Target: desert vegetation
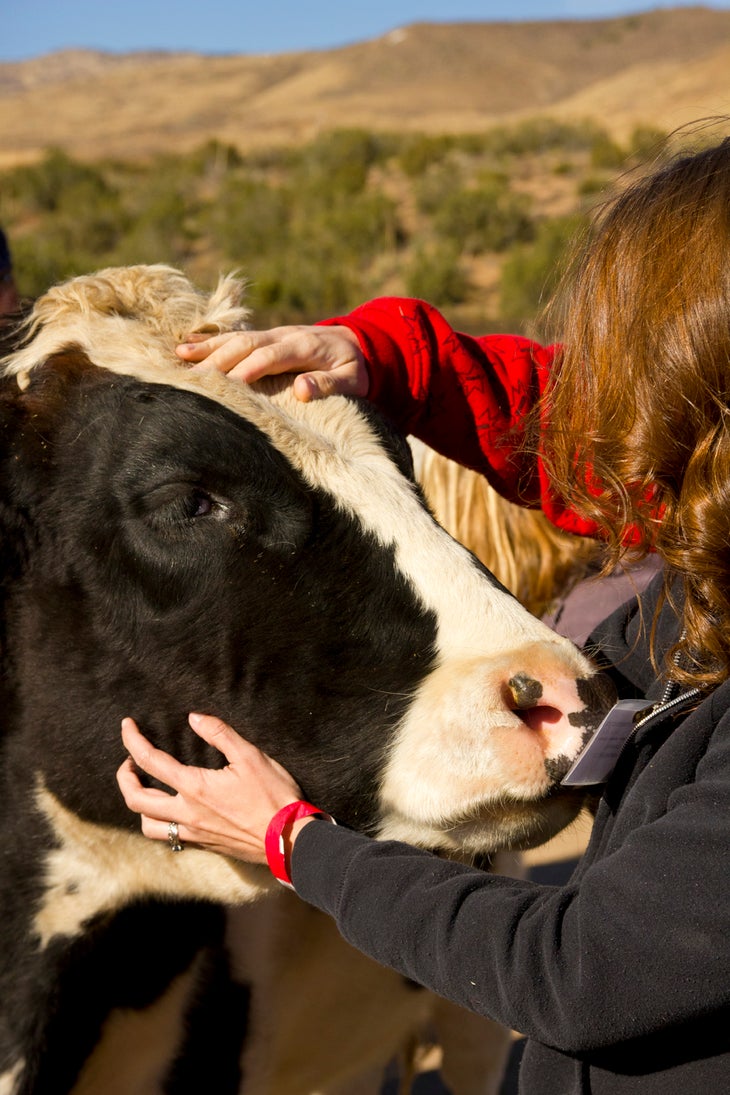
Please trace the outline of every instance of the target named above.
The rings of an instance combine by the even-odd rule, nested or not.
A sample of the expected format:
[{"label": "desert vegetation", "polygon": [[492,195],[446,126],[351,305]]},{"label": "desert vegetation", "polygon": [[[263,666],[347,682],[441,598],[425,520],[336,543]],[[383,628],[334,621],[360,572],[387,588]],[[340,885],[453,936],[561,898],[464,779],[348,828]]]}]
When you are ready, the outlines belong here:
[{"label": "desert vegetation", "polygon": [[203,286],[211,286],[220,272],[238,268],[250,280],[249,298],[259,324],[305,322],[351,308],[366,297],[393,293],[425,297],[445,310],[461,329],[484,331],[500,327],[527,330],[553,286],[569,240],[578,232],[593,208],[624,173],[663,153],[669,139],[652,128],[637,130],[623,147],[595,123],[572,124],[537,119],[475,135],[382,134],[358,129],[332,130],[303,145],[252,152],[213,140],[186,154],[166,154],[142,161],[78,161],[60,148],[49,148],[40,160],[0,172],[0,220],[11,238],[20,292],[34,297],[53,281],[115,263],[164,262],[179,266]]}]

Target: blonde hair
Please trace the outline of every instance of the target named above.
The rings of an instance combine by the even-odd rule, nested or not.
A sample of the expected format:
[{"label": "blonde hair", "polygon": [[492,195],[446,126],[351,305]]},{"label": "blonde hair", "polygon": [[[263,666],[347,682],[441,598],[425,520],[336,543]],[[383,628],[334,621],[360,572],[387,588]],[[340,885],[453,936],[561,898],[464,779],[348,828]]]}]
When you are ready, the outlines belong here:
[{"label": "blonde hair", "polygon": [[419,444],[416,450],[417,473],[427,499],[436,517],[452,536],[473,552],[498,579],[534,616],[544,615],[559,597],[588,572],[601,551],[599,544],[560,531],[548,521],[542,511],[527,509],[509,502],[499,495],[484,477]]}]

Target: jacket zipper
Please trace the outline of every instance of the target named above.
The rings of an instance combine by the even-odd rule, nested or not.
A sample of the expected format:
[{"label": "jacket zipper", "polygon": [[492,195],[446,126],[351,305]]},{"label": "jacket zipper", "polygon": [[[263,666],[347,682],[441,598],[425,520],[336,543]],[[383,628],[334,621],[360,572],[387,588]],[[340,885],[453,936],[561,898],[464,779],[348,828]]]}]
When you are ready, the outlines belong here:
[{"label": "jacket zipper", "polygon": [[[656,718],[658,719],[674,709],[683,705],[688,701],[702,695],[702,690],[696,687],[678,695],[673,694],[679,686],[676,681],[668,680],[665,685],[661,698],[643,712],[637,712],[638,718],[629,736],[621,749],[616,761],[617,765],[629,745],[633,742],[639,730]],[[675,666],[679,663],[680,657],[678,651],[673,658]]]},{"label": "jacket zipper", "polygon": [[638,712],[641,716],[635,724],[630,739],[648,722],[656,717],[660,716],[691,699],[702,695],[702,690],[698,688],[693,688],[670,699],[665,697],[672,692],[672,686],[670,682],[665,689],[665,694],[660,701],[653,705],[645,712]]},{"label": "jacket zipper", "polygon": [[[635,717],[640,716],[620,749],[613,766],[613,772],[619,764],[629,746],[633,743],[639,730],[656,718],[660,718],[666,713],[690,700],[702,695],[702,690],[698,688],[693,688],[666,701],[659,701],[643,711],[639,711]],[[670,683],[665,689],[665,694],[672,691]]]},{"label": "jacket zipper", "polygon": [[[661,698],[644,714],[637,721],[633,731],[631,737],[647,722],[656,716],[661,715],[674,707],[702,694],[702,690],[698,688],[692,688],[679,695],[673,695],[679,686],[677,682],[668,680],[665,685]],[[673,660],[675,666],[679,664],[680,658],[679,652],[675,652]],[[684,638],[684,630],[680,638]]]}]

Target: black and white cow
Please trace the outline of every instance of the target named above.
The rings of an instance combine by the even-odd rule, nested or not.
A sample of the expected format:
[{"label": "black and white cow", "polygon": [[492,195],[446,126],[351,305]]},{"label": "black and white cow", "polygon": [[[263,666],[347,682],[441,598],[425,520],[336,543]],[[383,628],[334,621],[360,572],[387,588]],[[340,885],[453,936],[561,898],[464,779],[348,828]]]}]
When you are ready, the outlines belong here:
[{"label": "black and white cow", "polygon": [[[0,864],[0,1095],[217,1091],[262,1095],[348,1090],[346,1062],[373,1061],[361,1045],[367,1020],[343,1023],[342,1043],[318,1046],[311,1013],[319,1006],[341,1009],[348,997],[299,982],[301,1016],[277,1022],[277,997],[297,997],[281,971],[338,969],[344,945],[292,896],[274,890],[268,872],[188,847],[180,856],[142,837],[116,789],[121,716],[133,715],[153,741],[189,763],[221,763],[186,727],[190,709],[216,713],[291,769],[307,796],[348,825],[375,836],[404,839],[446,855],[475,857],[544,840],[576,815],[582,796],[559,789],[559,780],[610,702],[604,684],[581,654],[528,615],[430,516],[413,481],[406,443],[365,405],[340,398],[301,405],[280,382],[251,387],[180,366],[172,347],[189,332],[243,326],[239,284],[225,278],[211,297],[195,291],[182,275],[163,266],[110,270],[54,288],[36,304],[23,347],[8,358],[0,385],[2,585]],[[239,955],[232,972],[217,945],[225,931],[238,937]],[[267,965],[274,987],[261,1008],[250,986]],[[108,1074],[94,1048],[105,1041],[119,1051]],[[363,977],[390,986],[395,977],[368,964]],[[241,906],[237,928],[225,927],[222,906]],[[246,1030],[259,1036],[258,1059]]]}]

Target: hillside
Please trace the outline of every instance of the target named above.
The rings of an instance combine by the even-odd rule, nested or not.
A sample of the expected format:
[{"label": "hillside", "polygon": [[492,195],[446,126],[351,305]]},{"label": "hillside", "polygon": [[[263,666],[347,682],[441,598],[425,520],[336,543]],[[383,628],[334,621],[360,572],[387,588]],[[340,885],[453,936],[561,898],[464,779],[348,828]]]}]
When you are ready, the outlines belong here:
[{"label": "hillside", "polygon": [[508,23],[418,24],[395,30],[382,38],[332,50],[274,55],[209,56],[165,53],[105,54],[82,50],[64,52],[19,63],[0,63],[0,167],[34,159],[51,144],[81,158],[146,156],[158,151],[183,152],[213,137],[244,148],[306,141],[331,127],[356,126],[378,130],[479,133],[493,125],[540,114],[571,121],[593,116],[621,140],[639,123],[667,130],[707,115],[730,114],[730,12],[681,7],[611,20]]}]

